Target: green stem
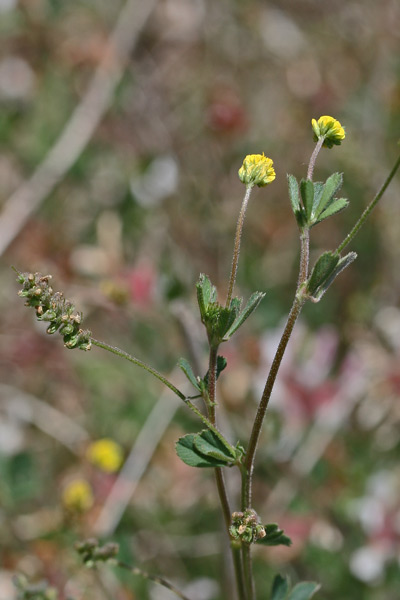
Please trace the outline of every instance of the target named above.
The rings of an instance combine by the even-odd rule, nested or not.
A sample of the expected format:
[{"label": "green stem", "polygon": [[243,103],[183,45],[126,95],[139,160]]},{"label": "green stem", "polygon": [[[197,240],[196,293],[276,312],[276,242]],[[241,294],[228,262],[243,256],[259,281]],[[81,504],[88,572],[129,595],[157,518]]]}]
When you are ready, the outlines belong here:
[{"label": "green stem", "polygon": [[307,175],[307,179],[311,181],[312,181],[313,173],[315,165],[316,160],[319,153],[325,140],[325,136],[324,136],[320,138],[319,138],[317,143],[311,156],[308,167]]},{"label": "green stem", "polygon": [[229,308],[232,299],[233,291],[236,279],[240,250],[241,238],[243,227],[245,215],[253,184],[248,184],[246,188],[246,192],[242,204],[237,223],[234,245],[232,264],[227,297],[226,303],[226,307]]},{"label": "green stem", "polygon": [[152,581],[168,589],[169,590],[182,600],[188,600],[190,599],[186,596],[179,590],[168,581],[161,577],[150,574],[136,567],[132,567],[120,561],[116,561],[116,565],[121,568],[128,571],[134,575],[136,575]]},{"label": "green stem", "polygon": [[[202,421],[210,430],[214,432],[217,437],[222,440],[224,444],[228,444],[228,443],[214,424],[204,415],[201,412],[189,399],[168,380],[157,371],[142,361],[134,357],[128,353],[120,349],[103,342],[97,340],[91,337],[92,344],[108,351],[128,360],[134,364],[141,367],[161,381],[163,383],[177,395]],[[232,452],[234,450],[231,446]]]},{"label": "green stem", "polygon": [[299,276],[295,298],[283,333],[273,360],[256,415],[251,434],[245,460],[245,467],[247,471],[244,489],[244,497],[243,504],[245,508],[251,508],[252,482],[252,478],[254,467],[255,456],[260,435],[271,395],[285,350],[287,346],[295,324],[305,301],[300,291],[308,276],[309,254],[309,229],[304,229],[301,234],[301,250]]},{"label": "green stem", "polygon": [[396,173],[400,165],[400,155],[396,161],[392,169],[387,178],[378,192],[374,198],[364,211],[350,232],[339,246],[336,251],[339,254],[352,240],[358,232],[373,209],[379,201],[383,195],[386,189],[392,180]]},{"label": "green stem", "polygon": [[178,396],[182,400],[186,401],[186,396],[179,390],[169,381],[156,370],[148,365],[142,361],[134,357],[128,353],[118,348],[97,340],[95,338],[91,338],[92,344],[119,356],[146,370],[158,379]]},{"label": "green stem", "polygon": [[255,589],[252,563],[251,548],[250,544],[244,543],[242,545],[242,557],[244,570],[244,574],[248,600],[255,600]]},{"label": "green stem", "polygon": [[[216,428],[216,372],[218,351],[218,347],[210,346],[209,361],[208,397],[209,399],[209,419],[213,427]],[[214,469],[217,488],[226,528],[227,532],[230,538],[229,530],[231,523],[231,510],[224,480],[222,468],[218,467]],[[247,600],[245,593],[243,574],[243,567],[241,561],[240,553],[231,545],[232,556],[238,592],[239,596],[239,600]]]}]

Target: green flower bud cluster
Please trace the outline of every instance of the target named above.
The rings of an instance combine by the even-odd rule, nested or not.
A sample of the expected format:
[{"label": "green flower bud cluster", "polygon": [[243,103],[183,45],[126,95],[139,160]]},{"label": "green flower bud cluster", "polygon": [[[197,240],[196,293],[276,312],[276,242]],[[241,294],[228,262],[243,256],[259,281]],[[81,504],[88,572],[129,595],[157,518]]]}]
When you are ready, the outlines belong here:
[{"label": "green flower bud cluster", "polygon": [[98,562],[105,562],[118,556],[119,548],[118,544],[111,542],[101,545],[96,538],[90,538],[81,542],[77,542],[75,545],[76,550],[82,557],[84,564],[89,567],[93,567]]},{"label": "green flower bud cluster", "polygon": [[18,592],[17,600],[58,600],[59,596],[57,590],[53,587],[49,586],[48,582],[44,580],[34,584],[30,584],[25,576],[21,574],[14,577],[13,582]]},{"label": "green flower bud cluster", "polygon": [[58,331],[63,337],[65,346],[70,349],[75,348],[79,348],[83,350],[90,350],[91,346],[91,331],[81,329],[82,313],[75,312],[75,307],[69,300],[65,299],[61,292],[54,292],[49,283],[51,275],[44,276],[39,273],[21,273],[17,271],[18,275],[17,280],[22,285],[22,289],[18,293],[19,296],[26,299],[25,305],[35,308],[37,319],[40,321],[50,322],[46,333],[52,334]]},{"label": "green flower bud cluster", "polygon": [[233,539],[242,541],[248,544],[253,543],[260,539],[264,538],[266,535],[265,529],[260,520],[256,512],[252,509],[248,509],[243,512],[234,512],[232,515],[232,524],[229,530]]}]

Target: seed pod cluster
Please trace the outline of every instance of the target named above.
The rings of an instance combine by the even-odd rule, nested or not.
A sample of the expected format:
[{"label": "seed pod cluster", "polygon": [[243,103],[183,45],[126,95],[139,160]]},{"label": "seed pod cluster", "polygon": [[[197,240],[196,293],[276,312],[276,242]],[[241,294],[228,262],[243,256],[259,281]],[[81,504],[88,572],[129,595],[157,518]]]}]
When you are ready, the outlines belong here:
[{"label": "seed pod cluster", "polygon": [[82,313],[76,312],[75,307],[61,292],[54,292],[50,285],[51,275],[43,275],[39,273],[21,273],[17,271],[18,276],[17,281],[22,284],[22,288],[18,293],[19,296],[26,299],[25,305],[33,307],[36,312],[37,319],[40,321],[50,322],[46,333],[52,334],[58,331],[63,337],[65,346],[70,349],[77,348],[84,350],[90,350],[91,346],[91,332],[80,327],[82,320]]}]

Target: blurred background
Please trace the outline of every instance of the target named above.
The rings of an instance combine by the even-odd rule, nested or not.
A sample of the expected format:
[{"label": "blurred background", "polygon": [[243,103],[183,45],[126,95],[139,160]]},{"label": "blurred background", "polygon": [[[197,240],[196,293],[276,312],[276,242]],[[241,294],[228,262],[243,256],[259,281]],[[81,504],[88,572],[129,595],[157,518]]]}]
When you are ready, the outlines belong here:
[{"label": "blurred background", "polygon": [[[236,174],[245,154],[264,152],[274,160],[277,176],[273,185],[253,192],[246,221],[236,291],[246,299],[255,289],[268,292],[256,313],[222,351],[229,363],[219,383],[220,425],[230,440],[246,442],[269,366],[293,297],[297,276],[299,238],[287,196],[286,172],[303,178],[313,146],[310,118],[331,114],[347,128],[344,145],[320,152],[314,179],[323,180],[333,171],[344,171],[343,195],[351,200],[349,209],[312,230],[312,261],[323,251],[337,246],[386,177],[397,156],[400,133],[400,4],[395,0],[270,1],[254,0],[117,0],[0,0],[0,305],[0,599],[17,598],[10,578],[19,571],[34,581],[48,579],[65,599],[168,600],[170,592],[141,580],[107,569],[98,576],[82,567],[72,547],[76,540],[95,535],[120,542],[122,559],[173,580],[193,600],[230,599],[228,570],[223,566],[220,530],[222,523],[211,471],[187,468],[174,454],[176,438],[199,427],[193,416],[145,372],[95,347],[89,353],[66,351],[59,336],[49,337],[16,295],[18,288],[11,268],[53,274],[53,286],[75,301],[93,335],[144,359],[189,393],[183,374],[174,367],[181,356],[195,362],[203,375],[207,364],[205,335],[198,323],[194,286],[200,271],[208,274],[224,296],[226,292],[236,221],[244,189]],[[322,582],[321,599],[398,600],[400,576],[400,271],[400,181],[396,177],[381,204],[350,247],[360,255],[317,305],[306,305],[286,357],[274,393],[257,460],[254,505],[264,522],[278,522],[293,539],[292,548],[255,549],[255,569],[260,599],[266,598],[275,572]],[[103,437],[119,444],[94,461],[86,450]],[[236,473],[226,473],[234,508],[238,508]]]}]

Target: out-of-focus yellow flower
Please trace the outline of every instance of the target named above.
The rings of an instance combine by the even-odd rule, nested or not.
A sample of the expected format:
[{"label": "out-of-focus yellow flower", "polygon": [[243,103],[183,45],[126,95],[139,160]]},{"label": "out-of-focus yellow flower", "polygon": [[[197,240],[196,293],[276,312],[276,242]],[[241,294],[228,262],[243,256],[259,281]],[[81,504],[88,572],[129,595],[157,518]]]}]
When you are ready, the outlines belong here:
[{"label": "out-of-focus yellow flower", "polygon": [[275,178],[275,171],[273,167],[273,161],[267,157],[263,154],[252,154],[246,156],[241,167],[238,172],[239,177],[242,182],[247,185],[256,185],[260,187],[264,186],[272,182]]},{"label": "out-of-focus yellow flower", "polygon": [[79,512],[84,512],[90,509],[94,502],[92,490],[88,482],[84,479],[78,478],[68,483],[65,487],[62,494],[62,501],[64,506],[69,510]]},{"label": "out-of-focus yellow flower", "polygon": [[90,444],[86,452],[86,456],[89,461],[104,471],[112,473],[118,471],[123,461],[123,452],[121,446],[109,438],[102,438]]},{"label": "out-of-focus yellow flower", "polygon": [[335,145],[340,145],[342,140],[345,138],[345,130],[339,121],[330,116],[321,116],[318,120],[312,119],[312,126],[314,133],[314,141],[318,141],[319,139],[324,138],[323,145],[331,149]]}]

